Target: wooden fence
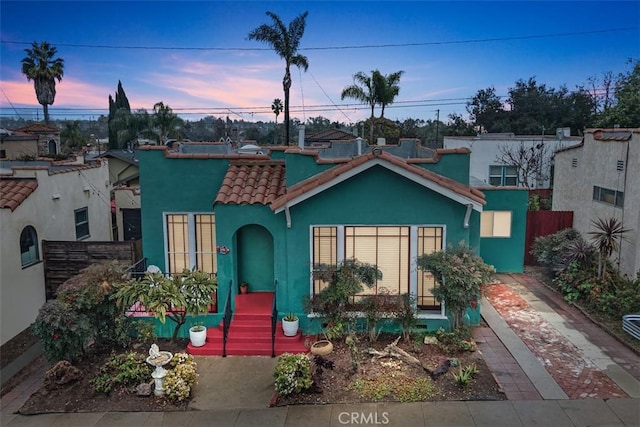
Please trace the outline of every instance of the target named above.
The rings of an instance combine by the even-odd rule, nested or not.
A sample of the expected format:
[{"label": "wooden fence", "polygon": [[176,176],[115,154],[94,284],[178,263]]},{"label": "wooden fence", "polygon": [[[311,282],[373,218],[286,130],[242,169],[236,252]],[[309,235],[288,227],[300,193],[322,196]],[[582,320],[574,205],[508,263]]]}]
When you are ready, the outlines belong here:
[{"label": "wooden fence", "polygon": [[573,211],[529,211],[527,214],[527,221],[525,243],[525,265],[537,265],[535,259],[530,253],[535,238],[552,234],[556,232],[573,226]]},{"label": "wooden fence", "polygon": [[46,299],[54,299],[57,288],[68,279],[76,275],[83,269],[93,264],[105,261],[117,260],[129,265],[133,265],[142,258],[142,251],[141,240],[107,242],[103,241],[42,241],[43,253]]}]

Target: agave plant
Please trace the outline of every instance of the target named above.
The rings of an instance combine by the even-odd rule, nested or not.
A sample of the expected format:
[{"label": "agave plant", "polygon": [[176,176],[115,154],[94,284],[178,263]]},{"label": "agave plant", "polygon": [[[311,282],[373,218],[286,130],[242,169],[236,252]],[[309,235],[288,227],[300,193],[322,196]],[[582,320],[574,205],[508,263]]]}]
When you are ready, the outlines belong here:
[{"label": "agave plant", "polygon": [[606,260],[615,252],[620,251],[620,243],[622,239],[625,239],[624,234],[630,230],[623,226],[622,221],[613,217],[606,219],[599,218],[591,221],[595,230],[588,233],[598,252],[598,277],[603,278],[606,272]]}]

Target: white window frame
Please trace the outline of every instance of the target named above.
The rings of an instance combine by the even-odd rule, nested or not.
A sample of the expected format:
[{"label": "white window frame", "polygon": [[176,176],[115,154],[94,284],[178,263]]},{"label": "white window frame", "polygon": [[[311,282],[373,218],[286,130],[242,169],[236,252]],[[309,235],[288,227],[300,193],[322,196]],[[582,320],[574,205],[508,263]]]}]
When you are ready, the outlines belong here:
[{"label": "white window frame", "polygon": [[[497,165],[489,165],[489,184],[495,186],[518,186],[518,171],[517,166],[496,164]],[[500,168],[500,174],[491,174],[491,168]],[[500,177],[500,184],[491,184],[491,179]],[[515,178],[515,183],[511,184],[507,184],[507,179],[512,179]],[[509,168],[515,169],[514,173],[510,174],[507,173]]]},{"label": "white window frame", "polygon": [[[422,227],[429,228],[442,228],[442,250],[446,248],[447,237],[446,236],[447,229],[445,224],[362,224],[311,224],[309,228],[309,296],[313,298],[314,292],[313,267],[314,265],[313,254],[314,236],[313,229],[317,227],[336,227],[337,230],[336,235],[337,242],[336,246],[337,258],[338,263],[345,260],[345,227],[409,227],[409,294],[416,298],[418,291],[417,245],[418,237],[418,229]],[[418,311],[417,316],[418,319],[447,319],[446,312],[445,302],[441,301],[439,312],[431,311]],[[357,317],[363,317],[365,314],[358,312],[352,312],[348,314]],[[307,317],[317,317],[316,313],[310,313]]]},{"label": "white window frame", "polygon": [[[193,269],[197,267],[197,253],[196,218],[197,215],[210,215],[214,217],[214,238],[217,238],[215,222],[215,214],[211,212],[163,212],[163,239],[165,263],[165,271],[169,272],[170,261],[169,258],[169,239],[167,227],[167,222],[170,215],[187,215],[187,231],[189,240],[188,251],[189,269]],[[214,248],[217,247],[217,242],[215,242]],[[217,270],[217,258],[216,260],[216,270]],[[212,273],[217,274],[217,271]]]}]

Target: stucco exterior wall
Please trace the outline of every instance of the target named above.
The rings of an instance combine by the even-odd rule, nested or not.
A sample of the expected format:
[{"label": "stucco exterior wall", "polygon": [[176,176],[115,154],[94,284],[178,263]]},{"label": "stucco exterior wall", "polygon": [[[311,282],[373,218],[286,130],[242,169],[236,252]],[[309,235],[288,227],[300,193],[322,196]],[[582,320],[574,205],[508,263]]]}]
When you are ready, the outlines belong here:
[{"label": "stucco exterior wall", "polygon": [[[594,139],[593,130],[588,130],[585,134],[584,145],[556,153],[553,204],[553,210],[566,210],[574,212],[574,227],[588,239],[588,234],[593,228],[591,221],[599,218],[606,219],[612,217],[618,218],[629,231],[621,243],[620,260],[620,272],[633,277],[640,268],[640,190],[640,129],[634,132],[631,141],[601,141]],[[593,186],[598,186],[624,192],[624,207],[619,207],[593,200]],[[617,161],[623,161],[625,166],[620,172],[617,167]],[[573,168],[574,159],[577,164]]]},{"label": "stucco exterior wall", "polygon": [[[499,136],[490,134],[484,134],[476,137],[444,137],[443,147],[447,149],[450,148],[467,148],[471,150],[469,170],[469,177],[472,178],[472,185],[475,181],[479,181],[489,186],[489,167],[492,165],[498,165],[503,164],[496,160],[500,154],[501,147],[508,147],[512,150],[517,149],[521,143],[528,148],[538,145],[542,142],[547,147],[546,152],[546,163],[548,164],[554,153],[558,149],[578,144],[582,138],[574,137],[565,137],[561,142],[554,136],[545,135],[543,140],[543,135],[533,136],[516,136],[508,137],[503,135]],[[535,188],[550,188],[550,178],[539,183]],[[548,176],[550,176],[551,171],[550,167],[543,172]]]},{"label": "stucco exterior wall", "polygon": [[[2,238],[0,257],[0,343],[4,343],[29,326],[35,319],[40,308],[45,301],[44,271],[42,262],[22,268],[20,253],[20,235],[25,226],[34,226],[37,233],[40,259],[42,259],[42,240],[76,240],[74,210],[88,207],[90,236],[87,240],[99,241],[110,240],[110,220],[108,174],[107,167],[104,163],[101,167],[49,175],[47,170],[20,169],[15,172],[15,176],[37,178],[39,187],[13,212],[8,209],[0,209],[0,234]],[[53,200],[54,195],[60,196]]]}]

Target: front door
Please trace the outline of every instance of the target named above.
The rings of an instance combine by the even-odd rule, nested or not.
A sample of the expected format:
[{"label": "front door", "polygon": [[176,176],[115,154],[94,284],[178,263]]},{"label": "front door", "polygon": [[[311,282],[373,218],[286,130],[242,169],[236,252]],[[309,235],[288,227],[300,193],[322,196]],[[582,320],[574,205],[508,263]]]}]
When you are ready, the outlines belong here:
[{"label": "front door", "polygon": [[273,237],[267,229],[259,225],[254,224],[245,226],[238,230],[237,235],[237,258],[238,274],[237,279],[238,283],[245,282],[249,284],[249,292],[262,291],[274,291],[274,250]]}]

